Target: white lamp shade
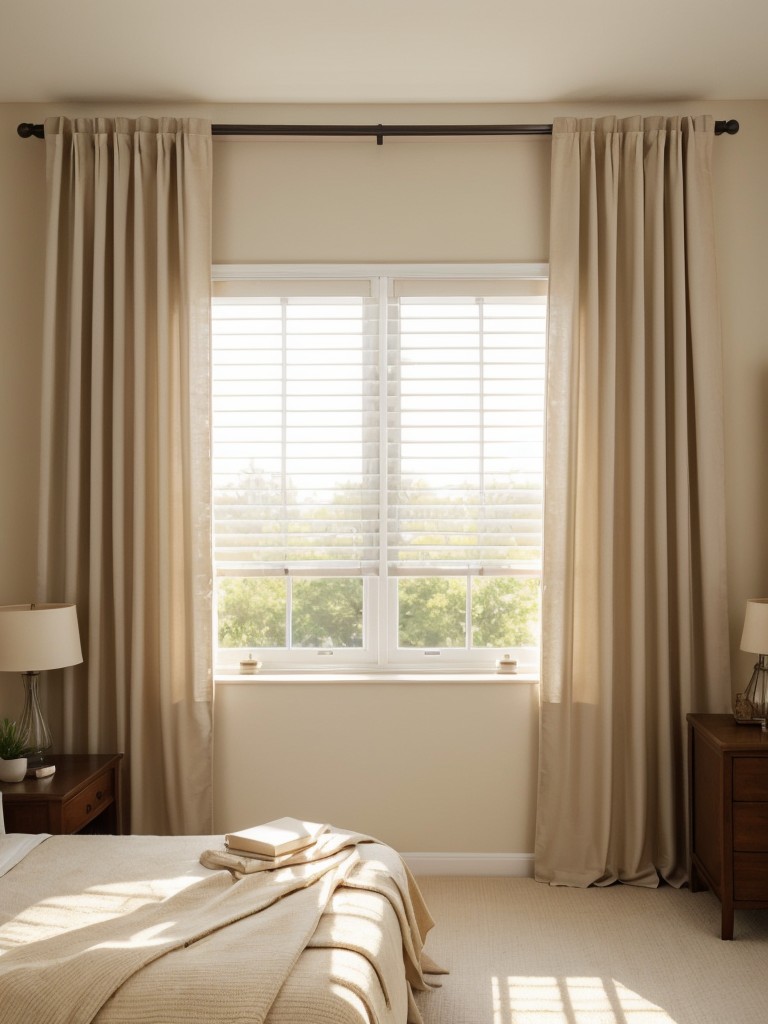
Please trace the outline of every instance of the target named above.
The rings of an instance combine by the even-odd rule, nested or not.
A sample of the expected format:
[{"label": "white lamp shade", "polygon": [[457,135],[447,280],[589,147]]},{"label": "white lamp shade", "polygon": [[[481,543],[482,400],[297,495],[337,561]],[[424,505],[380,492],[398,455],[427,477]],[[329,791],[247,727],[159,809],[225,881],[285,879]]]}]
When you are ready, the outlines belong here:
[{"label": "white lamp shade", "polygon": [[744,627],[740,646],[743,651],[761,654],[768,654],[768,598],[756,598],[747,600]]},{"label": "white lamp shade", "polygon": [[41,671],[74,665],[83,661],[75,606],[64,604],[42,604],[38,605],[16,605],[0,607],[0,671],[9,672]]}]

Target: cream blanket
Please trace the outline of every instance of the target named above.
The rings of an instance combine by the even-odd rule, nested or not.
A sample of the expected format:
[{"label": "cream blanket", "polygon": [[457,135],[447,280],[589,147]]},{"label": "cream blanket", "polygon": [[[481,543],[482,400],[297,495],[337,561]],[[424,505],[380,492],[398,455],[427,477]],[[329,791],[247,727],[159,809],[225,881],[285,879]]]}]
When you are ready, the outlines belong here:
[{"label": "cream blanket", "polygon": [[[286,983],[303,950],[353,950],[365,958],[319,958],[316,963],[340,975],[330,983],[343,985],[376,1024],[420,1019],[409,988],[426,988],[425,971],[437,970],[423,955],[424,938],[432,923],[417,888],[401,859],[394,851],[363,836],[330,831],[309,851],[284,859],[275,869],[259,861],[247,861],[244,870],[229,853],[210,851],[200,859],[214,869],[192,868],[185,857],[178,858],[178,876],[172,877],[165,852],[161,871],[147,851],[178,847],[182,840],[151,837],[53,837],[5,876],[0,885],[0,905],[13,911],[25,897],[12,886],[38,858],[48,890],[58,902],[53,914],[45,912],[43,929],[33,923],[41,905],[0,921],[0,1021],[6,1024],[87,1024],[96,1019],[107,1021],[265,1022],[273,1009],[276,1019],[303,1019],[284,1006]],[[82,872],[63,851],[68,839],[81,855],[114,861],[114,871],[101,871],[101,886],[88,886],[79,899],[67,873]],[[398,936],[371,935],[383,896],[394,912]],[[305,963],[301,975],[308,996],[313,984],[328,986],[328,978],[309,979]],[[344,902],[357,891],[363,899],[345,912]],[[125,880],[126,849],[136,878]],[[400,956],[399,973],[393,970],[392,955]],[[365,902],[368,896],[380,899],[375,909]],[[312,1008],[307,1006],[304,1020],[312,1020]],[[145,869],[145,878],[136,873],[137,864]],[[409,984],[399,987],[404,972]]]}]

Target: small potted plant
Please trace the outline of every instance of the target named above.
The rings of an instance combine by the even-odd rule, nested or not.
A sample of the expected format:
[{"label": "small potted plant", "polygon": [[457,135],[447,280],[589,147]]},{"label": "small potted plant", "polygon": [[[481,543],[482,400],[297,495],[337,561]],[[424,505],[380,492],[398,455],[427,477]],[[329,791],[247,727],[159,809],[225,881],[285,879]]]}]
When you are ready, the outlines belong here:
[{"label": "small potted plant", "polygon": [[0,724],[0,782],[18,782],[24,779],[27,768],[26,745],[26,737],[20,733],[17,724],[6,717]]}]

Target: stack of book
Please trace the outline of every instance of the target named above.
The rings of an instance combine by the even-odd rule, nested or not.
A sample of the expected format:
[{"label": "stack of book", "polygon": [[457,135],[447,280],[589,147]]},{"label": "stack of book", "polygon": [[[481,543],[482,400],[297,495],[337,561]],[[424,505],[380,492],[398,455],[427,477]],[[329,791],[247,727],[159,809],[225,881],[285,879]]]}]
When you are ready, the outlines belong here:
[{"label": "stack of book", "polygon": [[313,845],[326,828],[323,824],[304,821],[290,817],[285,817],[250,828],[226,834],[224,839],[228,852],[242,854],[259,859],[268,860],[299,852]]}]

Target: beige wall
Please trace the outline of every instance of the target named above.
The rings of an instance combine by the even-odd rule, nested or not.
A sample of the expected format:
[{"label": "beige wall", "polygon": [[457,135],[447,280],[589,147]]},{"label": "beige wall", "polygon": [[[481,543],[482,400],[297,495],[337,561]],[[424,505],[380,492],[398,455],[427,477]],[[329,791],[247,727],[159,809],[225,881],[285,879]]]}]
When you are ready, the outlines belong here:
[{"label": "beige wall", "polygon": [[[302,813],[370,831],[409,851],[522,852],[532,851],[536,747],[536,690],[518,685],[290,685],[221,686],[217,693],[215,757],[216,827],[223,829],[282,813]],[[217,262],[546,260],[547,255],[549,142],[544,139],[478,139],[355,141],[215,141],[214,258]],[[737,650],[746,597],[768,594],[768,536],[764,511],[768,506],[768,287],[768,201],[765,194],[768,160],[768,101],[697,104],[585,105],[385,108],[176,107],[171,113],[197,113],[219,122],[484,123],[550,122],[556,114],[703,112],[741,120],[741,134],[715,142],[715,186],[724,343],[730,613],[735,684],[744,685],[751,659]],[[0,528],[0,603],[29,600],[34,592],[42,274],[44,146],[16,138],[18,121],[39,121],[51,113],[160,113],[152,109],[0,106]],[[17,712],[20,683],[0,677],[0,715]]]},{"label": "beige wall", "polygon": [[332,822],[379,837],[402,851],[453,852],[529,852],[532,848],[536,790],[532,784],[537,748],[537,687],[524,683],[443,683],[222,683],[216,686],[215,806],[216,828],[223,831],[286,814]]}]

